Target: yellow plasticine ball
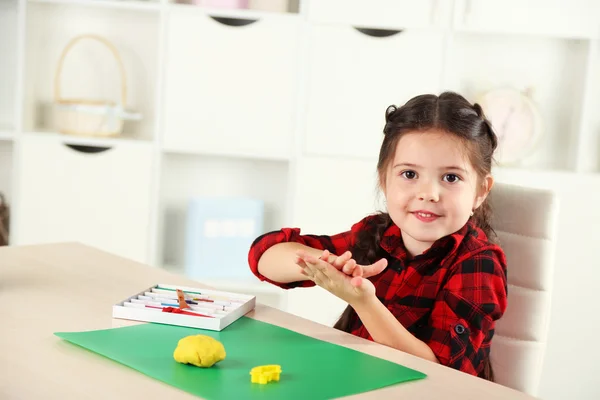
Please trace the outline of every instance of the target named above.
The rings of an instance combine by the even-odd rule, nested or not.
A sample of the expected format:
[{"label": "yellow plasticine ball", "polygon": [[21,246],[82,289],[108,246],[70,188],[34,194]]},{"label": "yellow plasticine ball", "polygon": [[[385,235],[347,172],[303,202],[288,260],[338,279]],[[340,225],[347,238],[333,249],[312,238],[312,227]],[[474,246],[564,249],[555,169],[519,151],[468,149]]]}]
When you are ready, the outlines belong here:
[{"label": "yellow plasticine ball", "polygon": [[185,364],[191,364],[200,367],[210,367],[220,361],[224,360],[226,356],[225,348],[221,342],[209,336],[203,335],[195,335],[185,337],[179,340],[178,344],[173,354],[175,361]]}]

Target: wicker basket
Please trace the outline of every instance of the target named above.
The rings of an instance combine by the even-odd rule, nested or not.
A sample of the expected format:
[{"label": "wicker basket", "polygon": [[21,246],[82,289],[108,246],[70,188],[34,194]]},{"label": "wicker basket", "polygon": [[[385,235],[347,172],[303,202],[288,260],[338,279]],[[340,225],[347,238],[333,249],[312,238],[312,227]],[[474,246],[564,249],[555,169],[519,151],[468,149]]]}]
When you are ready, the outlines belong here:
[{"label": "wicker basket", "polygon": [[[127,88],[125,71],[122,60],[115,46],[101,36],[89,34],[77,36],[71,40],[62,52],[55,75],[54,88],[55,114],[59,132],[66,134],[85,136],[99,136],[104,137],[121,135],[125,120],[138,120],[142,117],[137,113],[129,112],[124,109],[127,99]],[[88,99],[69,99],[62,97],[60,81],[63,64],[68,53],[74,45],[85,39],[97,41],[104,45],[110,50],[118,65],[121,76],[121,95],[120,104],[113,101]]]}]

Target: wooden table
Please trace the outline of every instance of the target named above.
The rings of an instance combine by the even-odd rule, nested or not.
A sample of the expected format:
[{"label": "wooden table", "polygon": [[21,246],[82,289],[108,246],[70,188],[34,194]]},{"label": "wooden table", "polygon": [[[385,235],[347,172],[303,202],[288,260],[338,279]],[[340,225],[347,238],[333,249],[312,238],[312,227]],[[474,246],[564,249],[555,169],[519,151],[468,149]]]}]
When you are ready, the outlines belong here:
[{"label": "wooden table", "polygon": [[[196,399],[192,395],[148,377],[134,370],[67,343],[52,334],[57,331],[80,331],[123,326],[134,322],[113,319],[111,306],[143,287],[172,282],[190,286],[204,286],[183,277],[112,255],[84,245],[72,243],[0,248],[0,399]],[[375,399],[390,398],[417,399],[502,400],[532,398],[519,392],[469,375],[292,315],[260,304],[247,316],[395,362],[426,373],[428,377],[424,380],[410,382],[347,398]]]}]

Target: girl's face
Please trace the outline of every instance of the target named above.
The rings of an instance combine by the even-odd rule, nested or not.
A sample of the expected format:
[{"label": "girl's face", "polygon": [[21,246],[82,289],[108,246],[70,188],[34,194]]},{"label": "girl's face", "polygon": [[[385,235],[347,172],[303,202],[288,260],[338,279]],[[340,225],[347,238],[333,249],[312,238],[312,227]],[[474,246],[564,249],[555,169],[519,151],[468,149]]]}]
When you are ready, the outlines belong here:
[{"label": "girl's face", "polygon": [[481,181],[471,163],[463,141],[450,134],[434,130],[425,132],[405,133],[398,142],[393,160],[388,167],[385,179],[382,185],[391,219],[401,230],[404,243],[409,253],[413,256],[423,253],[437,240],[455,232],[466,224],[472,212],[481,205],[492,186],[493,180],[490,175]]}]

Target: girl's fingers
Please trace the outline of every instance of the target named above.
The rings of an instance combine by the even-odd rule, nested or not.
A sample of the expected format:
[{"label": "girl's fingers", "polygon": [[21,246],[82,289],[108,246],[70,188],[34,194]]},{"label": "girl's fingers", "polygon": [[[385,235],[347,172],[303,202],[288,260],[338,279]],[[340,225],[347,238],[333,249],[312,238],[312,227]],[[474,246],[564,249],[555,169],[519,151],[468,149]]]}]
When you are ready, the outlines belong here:
[{"label": "girl's fingers", "polygon": [[326,249],[325,249],[319,258],[320,259],[326,261],[328,261],[330,254],[330,252]]},{"label": "girl's fingers", "polygon": [[318,268],[313,268],[312,271],[314,273],[313,278],[312,278],[314,282],[320,286],[324,287],[327,289],[326,285],[330,282],[331,282],[331,278],[329,277],[324,269]]},{"label": "girl's fingers", "polygon": [[384,257],[376,262],[370,265],[366,266],[363,267],[363,273],[365,277],[369,277],[374,276],[382,272],[387,266],[387,261]]},{"label": "girl's fingers", "polygon": [[[316,276],[320,269],[319,261],[323,262],[323,261],[305,253],[299,250],[296,254],[294,261],[297,265],[301,267],[301,273],[306,276],[310,279],[316,282],[315,280]],[[323,273],[320,274],[323,275]]]},{"label": "girl's fingers", "polygon": [[353,277],[350,282],[352,286],[359,288],[362,284],[363,278],[360,276],[355,276],[357,277]]},{"label": "girl's fingers", "polygon": [[352,275],[353,272],[356,266],[356,264],[355,260],[352,259],[345,263],[341,271],[348,275]]},{"label": "girl's fingers", "polygon": [[356,265],[352,274],[353,277],[361,277],[365,274],[364,273],[362,266],[358,265]]},{"label": "girl's fingers", "polygon": [[339,270],[340,269],[351,259],[352,255],[351,251],[346,251],[340,256],[336,258],[332,264],[333,265]]},{"label": "girl's fingers", "polygon": [[314,272],[311,267],[311,266],[305,263],[300,257],[296,256],[295,259],[295,263],[301,268],[300,273],[305,276],[309,278],[310,280],[314,280]]}]

